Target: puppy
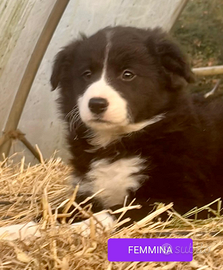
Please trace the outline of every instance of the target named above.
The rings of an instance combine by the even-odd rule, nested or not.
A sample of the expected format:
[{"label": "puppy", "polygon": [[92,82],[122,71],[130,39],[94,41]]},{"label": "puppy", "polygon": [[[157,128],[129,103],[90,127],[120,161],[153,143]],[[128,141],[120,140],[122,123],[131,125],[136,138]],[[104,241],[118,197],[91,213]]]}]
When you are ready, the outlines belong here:
[{"label": "puppy", "polygon": [[83,36],[65,47],[56,55],[51,78],[52,90],[59,89],[59,97],[58,102],[60,111],[67,124],[67,138],[72,156],[73,174],[73,186],[79,185],[77,200],[79,202],[96,193],[92,200],[94,213],[103,209],[116,209],[123,206],[124,201],[128,203],[135,199],[135,203],[142,206],[140,210],[134,210],[126,213],[134,220],[139,220],[148,214],[155,202],[174,203],[175,210],[182,214],[196,206],[200,207],[223,195],[223,104],[221,100],[208,101],[200,97],[194,98],[187,89],[187,85],[195,80],[186,58],[178,46],[160,28],[150,29],[142,29],[118,26],[105,28],[90,37]]}]

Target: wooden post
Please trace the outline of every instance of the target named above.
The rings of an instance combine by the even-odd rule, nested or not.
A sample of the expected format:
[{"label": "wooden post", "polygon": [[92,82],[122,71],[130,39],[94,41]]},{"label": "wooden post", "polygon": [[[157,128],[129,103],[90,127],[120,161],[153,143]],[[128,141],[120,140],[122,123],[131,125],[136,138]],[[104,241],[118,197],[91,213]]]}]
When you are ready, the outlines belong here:
[{"label": "wooden post", "polygon": [[[43,29],[37,42],[25,71],[18,90],[13,103],[9,116],[7,120],[3,134],[7,134],[11,131],[16,130],[24,107],[26,101],[37,71],[50,41],[57,26],[69,1],[70,0],[57,0],[51,12]],[[11,144],[11,140],[6,140],[4,144],[0,148],[0,158],[1,160],[4,152],[7,157],[10,150]]]},{"label": "wooden post", "polygon": [[218,75],[223,74],[223,65],[219,66],[205,67],[198,68],[194,68],[193,71],[197,76],[207,76]]}]

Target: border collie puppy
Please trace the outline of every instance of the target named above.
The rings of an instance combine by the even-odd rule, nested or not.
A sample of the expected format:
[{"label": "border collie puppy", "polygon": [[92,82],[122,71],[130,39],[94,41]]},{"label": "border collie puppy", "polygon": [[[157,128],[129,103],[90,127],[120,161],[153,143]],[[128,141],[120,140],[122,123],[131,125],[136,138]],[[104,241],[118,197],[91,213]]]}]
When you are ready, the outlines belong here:
[{"label": "border collie puppy", "polygon": [[194,78],[188,63],[185,57],[177,45],[159,28],[151,29],[140,29],[132,27],[119,27],[106,27],[90,37],[84,36],[63,48],[57,55],[55,59],[51,80],[53,90],[59,87],[60,95],[58,102],[62,116],[66,119],[68,130],[68,142],[73,157],[71,161],[74,168],[73,175],[73,185],[80,184],[77,196],[78,203],[92,194],[98,193],[92,200],[94,213],[103,209],[115,209],[123,206],[124,201],[128,203],[135,199],[135,203],[142,206],[140,210],[134,210],[126,213],[134,220],[141,219],[150,212],[155,202],[174,203],[175,210],[182,214],[196,206],[200,207],[223,195],[223,103],[219,100],[207,101],[202,98],[194,99],[186,88],[187,84],[193,82]]}]

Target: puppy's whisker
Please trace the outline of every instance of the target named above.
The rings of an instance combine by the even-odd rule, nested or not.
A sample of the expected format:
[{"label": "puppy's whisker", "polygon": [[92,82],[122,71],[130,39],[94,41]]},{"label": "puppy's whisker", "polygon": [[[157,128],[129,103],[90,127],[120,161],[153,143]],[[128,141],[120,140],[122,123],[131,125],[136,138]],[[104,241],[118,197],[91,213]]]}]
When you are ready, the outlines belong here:
[{"label": "puppy's whisker", "polygon": [[83,124],[81,121],[78,121],[75,127],[75,129],[76,129],[80,128]]},{"label": "puppy's whisker", "polygon": [[68,122],[74,113],[74,110],[73,109],[65,116],[65,120],[68,120]]},{"label": "puppy's whisker", "polygon": [[66,120],[69,120],[72,116],[74,114],[78,112],[79,110],[78,111],[78,107],[76,104],[70,111],[70,113],[69,111],[65,117]]},{"label": "puppy's whisker", "polygon": [[80,117],[79,113],[79,109],[77,105],[75,105],[71,110],[65,117],[65,118],[69,123],[69,128],[71,133],[72,131],[77,129],[78,128],[83,124]]}]

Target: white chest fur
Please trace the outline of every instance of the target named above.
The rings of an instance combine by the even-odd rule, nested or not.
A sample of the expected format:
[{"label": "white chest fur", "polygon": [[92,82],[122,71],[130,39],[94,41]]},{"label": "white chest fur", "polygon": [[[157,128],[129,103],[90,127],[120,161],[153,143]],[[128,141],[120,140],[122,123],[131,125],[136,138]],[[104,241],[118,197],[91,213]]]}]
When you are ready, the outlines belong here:
[{"label": "white chest fur", "polygon": [[95,197],[100,200],[104,207],[110,207],[119,204],[123,204],[125,198],[128,194],[128,191],[134,191],[138,189],[141,184],[142,175],[140,175],[140,171],[145,167],[144,160],[137,156],[129,158],[123,158],[113,162],[110,162],[109,159],[103,159],[96,161],[91,164],[91,168],[86,177],[88,181],[79,181],[79,192],[83,193],[88,192],[93,194],[101,190],[103,190]]}]

